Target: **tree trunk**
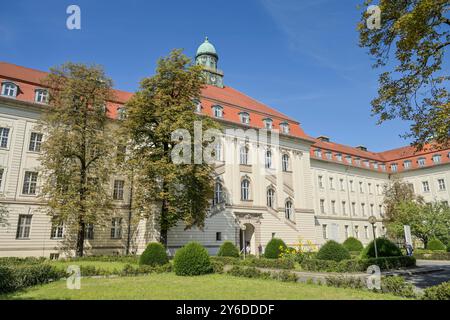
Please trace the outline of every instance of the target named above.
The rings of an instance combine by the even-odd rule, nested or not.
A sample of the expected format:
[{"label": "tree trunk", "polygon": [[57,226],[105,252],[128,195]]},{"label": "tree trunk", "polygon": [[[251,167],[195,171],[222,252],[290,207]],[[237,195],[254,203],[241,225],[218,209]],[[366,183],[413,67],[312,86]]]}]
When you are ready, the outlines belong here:
[{"label": "tree trunk", "polygon": [[76,253],[77,258],[78,257],[82,257],[84,254],[84,244],[85,228],[85,224],[80,217],[79,224],[78,232],[77,236]]},{"label": "tree trunk", "polygon": [[164,245],[165,248],[167,248],[167,237],[168,231],[166,230],[160,230],[160,243]]}]

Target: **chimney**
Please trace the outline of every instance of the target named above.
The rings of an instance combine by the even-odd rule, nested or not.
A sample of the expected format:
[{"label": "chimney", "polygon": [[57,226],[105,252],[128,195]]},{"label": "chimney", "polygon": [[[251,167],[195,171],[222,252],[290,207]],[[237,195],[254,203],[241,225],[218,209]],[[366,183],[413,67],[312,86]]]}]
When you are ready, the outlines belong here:
[{"label": "chimney", "polygon": [[316,138],[319,140],[325,142],[330,142],[330,138],[326,136],[320,136]]},{"label": "chimney", "polygon": [[367,151],[367,148],[366,147],[362,145],[358,145],[357,147],[356,145],[356,148],[362,151]]}]

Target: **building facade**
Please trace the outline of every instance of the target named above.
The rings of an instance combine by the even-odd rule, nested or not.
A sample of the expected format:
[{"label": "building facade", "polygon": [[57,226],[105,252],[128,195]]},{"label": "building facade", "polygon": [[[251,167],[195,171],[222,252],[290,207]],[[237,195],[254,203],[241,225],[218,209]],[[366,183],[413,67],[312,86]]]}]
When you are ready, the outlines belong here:
[{"label": "building facade", "polygon": [[[215,193],[204,229],[185,230],[182,224],[171,229],[168,235],[168,247],[172,252],[190,241],[199,241],[214,255],[224,241],[230,240],[242,249],[249,245],[253,254],[263,252],[265,246],[272,237],[281,238],[290,245],[307,240],[319,246],[330,238],[342,242],[351,235],[366,243],[374,237],[367,217],[376,216],[375,233],[379,236],[385,233],[383,224],[384,214],[382,190],[395,176],[405,180],[428,202],[435,201],[450,202],[450,150],[438,150],[430,146],[419,152],[410,147],[375,153],[362,146],[352,147],[332,142],[328,137],[312,138],[304,132],[297,121],[267,106],[224,84],[224,73],[218,69],[219,55],[207,38],[197,51],[195,63],[203,66],[207,85],[202,91],[196,111],[205,116],[213,117],[223,125],[224,135],[215,152],[216,162]],[[37,130],[36,123],[46,106],[47,92],[40,84],[47,73],[7,63],[0,63],[0,200],[9,210],[8,222],[0,226],[0,256],[36,256],[57,257],[61,252],[61,246],[64,236],[64,225],[52,225],[51,219],[39,210],[46,203],[40,203],[38,197],[40,184],[39,161],[40,146],[46,134]],[[121,254],[125,252],[140,253],[149,241],[155,241],[159,235],[152,220],[141,220],[137,225],[132,223],[132,213],[130,209],[130,186],[126,178],[118,176],[111,179],[111,192],[119,212],[107,226],[88,226],[86,233],[86,248],[90,254]],[[115,100],[108,103],[107,110],[109,118],[120,120],[124,113],[124,104],[133,94],[116,90]]]}]

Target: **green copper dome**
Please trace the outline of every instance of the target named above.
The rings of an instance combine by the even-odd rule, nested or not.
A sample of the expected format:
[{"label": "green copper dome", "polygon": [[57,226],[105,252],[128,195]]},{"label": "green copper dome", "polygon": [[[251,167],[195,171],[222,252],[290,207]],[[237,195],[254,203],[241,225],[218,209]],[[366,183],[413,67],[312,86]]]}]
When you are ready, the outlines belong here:
[{"label": "green copper dome", "polygon": [[212,44],[208,41],[208,37],[206,37],[204,42],[201,44],[197,50],[196,57],[200,56],[198,55],[207,54],[212,55],[216,57],[218,57],[216,50],[213,44]]}]

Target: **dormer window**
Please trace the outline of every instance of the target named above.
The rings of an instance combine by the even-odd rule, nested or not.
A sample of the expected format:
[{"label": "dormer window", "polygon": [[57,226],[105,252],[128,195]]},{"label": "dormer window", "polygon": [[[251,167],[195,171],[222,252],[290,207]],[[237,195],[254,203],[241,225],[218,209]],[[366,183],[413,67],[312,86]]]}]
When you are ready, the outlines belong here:
[{"label": "dormer window", "polygon": [[282,133],[285,134],[289,134],[289,124],[287,122],[284,122],[280,123],[280,128]]},{"label": "dormer window", "polygon": [[117,110],[117,119],[120,120],[124,120],[126,116],[126,113],[124,107],[119,107]]},{"label": "dormer window", "polygon": [[213,109],[213,116],[217,118],[222,118],[223,116],[223,107],[219,105],[216,105],[212,107]]},{"label": "dormer window", "polygon": [[240,117],[241,123],[248,125],[250,122],[250,117],[249,113],[245,112],[241,112],[239,113]]},{"label": "dormer window", "polygon": [[342,154],[339,153],[335,155],[336,159],[341,162],[342,162]]},{"label": "dormer window", "polygon": [[270,130],[273,128],[273,120],[269,118],[267,118],[262,121],[264,121],[264,125],[265,129]]},{"label": "dormer window", "polygon": [[36,89],[35,92],[35,102],[40,103],[48,103],[48,91],[44,89]]},{"label": "dormer window", "polygon": [[332,152],[328,151],[325,153],[327,159],[330,160],[332,160]]},{"label": "dormer window", "polygon": [[386,165],[384,164],[380,164],[380,167],[382,171],[386,171]]},{"label": "dormer window", "polygon": [[398,166],[395,162],[393,165],[392,163],[390,167],[392,172],[396,172],[398,168]]},{"label": "dormer window", "polygon": [[425,166],[426,160],[426,159],[422,157],[423,158],[419,158],[417,161],[419,167],[421,167]]},{"label": "dormer window", "polygon": [[202,105],[200,101],[198,100],[194,100],[195,108],[195,112],[200,113],[201,113],[202,109]]},{"label": "dormer window", "polygon": [[356,158],[355,161],[356,165],[360,166],[361,165],[361,161],[360,158]]},{"label": "dormer window", "polygon": [[405,161],[404,161],[403,165],[405,169],[407,169],[411,168],[411,162],[412,164],[411,160],[407,160]]},{"label": "dormer window", "polygon": [[314,152],[314,153],[316,157],[321,158],[322,156],[322,154],[321,149],[316,149]]},{"label": "dormer window", "polygon": [[352,163],[352,157],[350,156],[346,156],[346,162],[350,164]]},{"label": "dormer window", "polygon": [[2,89],[1,94],[4,96],[12,97],[16,97],[17,95],[18,90],[18,86],[15,84],[11,82],[4,82],[2,85]]},{"label": "dormer window", "polygon": [[370,163],[369,160],[364,160],[364,165],[369,168],[370,167]]},{"label": "dormer window", "polygon": [[437,164],[441,162],[441,155],[439,154],[435,154],[437,155],[433,155],[432,159],[435,164]]},{"label": "dormer window", "polygon": [[373,164],[373,168],[376,169],[378,169],[378,163],[374,162]]}]

